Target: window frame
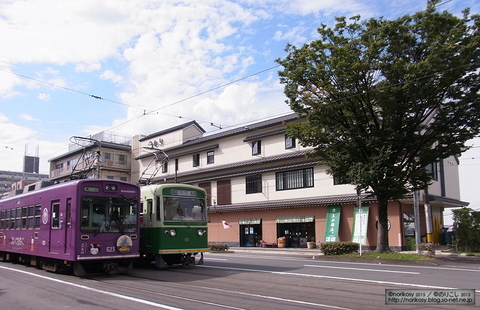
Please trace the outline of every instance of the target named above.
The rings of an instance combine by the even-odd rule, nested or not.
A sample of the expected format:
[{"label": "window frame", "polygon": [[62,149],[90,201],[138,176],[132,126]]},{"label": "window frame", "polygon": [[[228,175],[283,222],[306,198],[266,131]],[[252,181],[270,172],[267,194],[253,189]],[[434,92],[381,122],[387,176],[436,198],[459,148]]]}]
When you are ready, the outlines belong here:
[{"label": "window frame", "polygon": [[261,155],[261,140],[257,140],[252,142],[252,156],[259,155]]},{"label": "window frame", "polygon": [[296,147],[296,139],[291,137],[285,136],[285,149],[291,149]]},{"label": "window frame", "polygon": [[207,154],[207,164],[214,164],[214,151],[208,151]]},{"label": "window frame", "polygon": [[200,154],[193,154],[192,159],[192,166],[195,167],[201,166],[200,165]]},{"label": "window frame", "polygon": [[162,164],[162,173],[168,173],[168,161],[163,161]]},{"label": "window frame", "polygon": [[307,168],[292,170],[277,172],[275,175],[276,191],[281,191],[286,190],[306,188],[310,188],[314,187],[314,168],[312,167]]},{"label": "window frame", "polygon": [[263,190],[262,185],[262,176],[261,174],[259,175],[255,175],[247,176],[245,179],[245,188],[246,194],[249,194],[262,193]]}]

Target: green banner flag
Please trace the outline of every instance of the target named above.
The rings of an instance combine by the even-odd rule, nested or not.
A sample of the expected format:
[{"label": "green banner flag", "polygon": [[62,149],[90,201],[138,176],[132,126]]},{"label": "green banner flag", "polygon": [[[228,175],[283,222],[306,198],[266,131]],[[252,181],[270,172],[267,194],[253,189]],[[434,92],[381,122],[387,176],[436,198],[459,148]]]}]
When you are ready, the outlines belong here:
[{"label": "green banner flag", "polygon": [[341,206],[337,205],[328,206],[325,227],[324,242],[335,242],[339,241],[338,238],[338,233],[340,220]]},{"label": "green banner flag", "polygon": [[352,235],[352,242],[355,242],[360,244],[361,245],[366,245],[366,241],[367,233],[369,207],[363,207],[359,208],[358,207],[354,208],[354,224],[353,222],[354,227]]}]

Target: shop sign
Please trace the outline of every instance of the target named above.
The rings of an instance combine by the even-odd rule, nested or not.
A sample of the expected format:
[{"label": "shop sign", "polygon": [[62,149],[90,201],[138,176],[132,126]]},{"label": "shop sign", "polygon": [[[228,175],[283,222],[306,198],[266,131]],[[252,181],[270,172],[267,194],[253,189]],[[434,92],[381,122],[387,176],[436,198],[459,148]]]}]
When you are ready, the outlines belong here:
[{"label": "shop sign", "polygon": [[341,207],[342,206],[336,205],[331,205],[333,206],[328,206],[326,217],[325,231],[324,238],[324,242],[337,242],[338,240],[338,234],[340,221]]},{"label": "shop sign", "polygon": [[363,207],[359,208],[358,207],[354,208],[354,224],[353,222],[354,227],[352,235],[352,242],[355,242],[360,244],[361,245],[366,245],[366,241],[368,220],[369,207]]}]

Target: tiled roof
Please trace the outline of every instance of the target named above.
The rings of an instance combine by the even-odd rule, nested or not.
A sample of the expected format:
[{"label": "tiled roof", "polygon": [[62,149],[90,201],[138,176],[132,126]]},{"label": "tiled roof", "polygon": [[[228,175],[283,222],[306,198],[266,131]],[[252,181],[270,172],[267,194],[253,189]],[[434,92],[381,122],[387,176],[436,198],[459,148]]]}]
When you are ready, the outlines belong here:
[{"label": "tiled roof", "polygon": [[197,127],[200,131],[204,133],[205,131],[196,121],[192,121],[174,127],[168,128],[168,129],[156,132],[141,138],[139,141],[144,141],[157,136],[172,132],[182,129],[186,128],[189,126],[193,125]]},{"label": "tiled roof", "polygon": [[281,124],[285,122],[290,122],[299,119],[297,113],[291,113],[293,114],[286,115],[256,123],[247,126],[239,127],[234,129],[221,132],[216,134],[208,135],[195,139],[185,142],[182,146],[194,145],[195,144],[202,143],[207,141],[214,140],[231,136],[243,133],[253,132],[259,129],[270,127]]},{"label": "tiled roof", "polygon": [[[357,195],[342,195],[340,196],[311,197],[302,199],[291,199],[249,203],[225,205],[209,206],[209,212],[214,213],[246,211],[258,210],[277,209],[295,207],[308,207],[314,205],[327,205],[347,203],[351,204],[357,202]],[[362,198],[362,202],[369,202],[376,201],[376,198],[363,195]]]},{"label": "tiled roof", "polygon": [[[279,161],[297,158],[304,158],[304,161],[298,161],[290,165],[282,163],[282,170],[308,165],[316,164],[320,161],[317,159],[309,159],[304,156],[312,150],[303,150],[284,154],[257,159],[216,166],[211,168],[194,170],[176,174],[178,178],[181,178],[198,175],[203,175],[216,172],[227,171],[238,168],[252,167],[252,169],[246,170],[242,170],[242,172],[234,172],[227,175],[222,174],[222,177],[232,177],[252,174],[253,172],[258,173],[262,173],[270,171],[276,171],[280,170],[277,166],[260,169],[259,170],[258,165],[278,162]],[[189,180],[188,183],[195,183],[207,180],[204,178],[197,178],[194,180]],[[154,178],[154,183],[163,180],[165,176]],[[172,175],[166,178],[169,179],[174,177]],[[211,177],[207,178],[211,180]]]}]

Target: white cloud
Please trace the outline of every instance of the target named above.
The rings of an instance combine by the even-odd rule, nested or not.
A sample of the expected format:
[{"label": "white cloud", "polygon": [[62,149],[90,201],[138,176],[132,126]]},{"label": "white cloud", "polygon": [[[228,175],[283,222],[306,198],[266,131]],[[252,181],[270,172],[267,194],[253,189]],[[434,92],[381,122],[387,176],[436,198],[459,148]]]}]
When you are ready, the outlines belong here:
[{"label": "white cloud", "polygon": [[24,113],[20,115],[21,118],[28,121],[38,121],[38,119],[36,119],[32,116],[28,114]]},{"label": "white cloud", "polygon": [[110,80],[118,84],[123,82],[124,80],[122,76],[116,74],[114,71],[110,70],[105,70],[100,76],[101,79]]},{"label": "white cloud", "polygon": [[307,27],[303,25],[292,27],[287,26],[289,25],[281,25],[280,28],[285,30],[277,30],[274,35],[273,39],[279,41],[286,41],[291,44],[299,46],[305,44],[303,43],[308,43],[307,39],[304,34],[310,31],[312,27]]},{"label": "white cloud", "polygon": [[75,71],[78,72],[90,72],[99,70],[101,68],[101,64],[99,63],[88,64],[80,63],[82,64],[77,64],[75,67]]},{"label": "white cloud", "polygon": [[[42,120],[42,127],[34,127],[39,131],[31,133],[31,141],[38,142],[37,135],[42,134],[53,140],[66,136],[92,134],[106,129],[127,134],[147,134],[194,119],[201,122],[206,130],[212,130],[210,122],[227,126],[289,112],[275,69],[232,84],[228,83],[276,65],[273,60],[280,57],[287,42],[298,45],[312,39],[320,22],[330,23],[334,20],[331,14],[351,16],[358,13],[397,8],[397,3],[351,0],[340,2],[332,0],[319,1],[303,0],[246,0],[238,1],[210,0],[164,1],[142,0],[93,0],[71,1],[44,0],[0,1],[2,40],[2,57],[0,61],[0,104],[15,102],[20,109],[9,106],[2,112],[10,116],[26,111]],[[85,99],[84,94],[94,94],[110,100],[95,101],[91,98]],[[9,69],[16,70],[28,78],[9,73]],[[38,100],[47,101],[39,110]],[[414,0],[405,0],[404,9]],[[0,130],[6,129],[6,124],[0,124]],[[130,106],[117,105],[113,100]],[[19,130],[29,129],[19,126]]]},{"label": "white cloud", "polygon": [[[62,150],[62,152],[66,152],[65,142],[59,143],[37,139],[38,132],[24,126],[20,126],[13,123],[2,113],[0,111],[0,158],[2,158],[1,170],[18,171],[23,171],[23,155],[36,155],[35,152],[36,146],[39,146],[40,164],[40,173],[48,173],[49,169],[48,159],[51,158],[51,150]],[[21,117],[25,119],[35,120],[34,118],[26,114]]]},{"label": "white cloud", "polygon": [[37,97],[38,99],[43,101],[47,101],[51,99],[51,96],[49,94],[43,93],[39,93]]}]

